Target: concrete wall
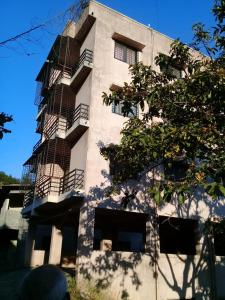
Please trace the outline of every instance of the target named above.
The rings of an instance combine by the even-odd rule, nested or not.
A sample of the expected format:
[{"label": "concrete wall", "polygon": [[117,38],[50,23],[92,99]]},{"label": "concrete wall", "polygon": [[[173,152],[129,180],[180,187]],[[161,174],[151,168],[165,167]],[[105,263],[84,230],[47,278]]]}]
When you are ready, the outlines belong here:
[{"label": "concrete wall", "polygon": [[80,103],[90,105],[91,93],[92,75],[93,74],[89,74],[88,78],[85,81],[81,88],[76,95],[75,108],[79,106]]},{"label": "concrete wall", "polygon": [[101,142],[105,144],[116,143],[120,140],[120,131],[124,123],[127,119],[122,116],[112,113],[112,107],[103,106],[102,92],[109,92],[110,85],[115,84],[122,86],[125,81],[129,82],[131,78],[129,73],[128,64],[114,58],[114,53],[115,41],[111,38],[115,32],[123,35],[130,39],[137,41],[145,46],[142,52],[139,56],[144,63],[150,65],[154,65],[154,58],[159,52],[168,53],[170,44],[172,40],[156,32],[151,29],[136,22],[95,2],[91,2],[89,9],[90,13],[97,19],[85,42],[87,44],[87,39],[93,40],[90,35],[95,33],[94,52],[94,67],[92,71],[91,97],[90,118],[90,124],[88,146],[86,174],[87,174],[86,185],[87,190],[96,185],[99,185],[106,180],[101,175],[102,170],[108,171],[108,164],[99,153],[99,145]]},{"label": "concrete wall", "polygon": [[94,50],[95,36],[95,31],[96,29],[95,24],[94,24],[86,37],[80,49],[80,55],[82,54],[85,49],[91,50],[92,51]]},{"label": "concrete wall", "polygon": [[71,156],[70,167],[70,171],[77,169],[85,170],[86,164],[87,145],[88,133],[88,131],[86,131],[79,140],[71,149]]},{"label": "concrete wall", "polygon": [[[125,81],[129,82],[131,78],[129,73],[128,64],[114,58],[114,48],[115,42],[111,36],[116,32],[145,45],[140,57],[144,64],[151,65],[158,70],[154,63],[155,56],[159,53],[168,54],[171,39],[97,3],[91,2],[89,11],[96,19],[95,25],[90,32],[83,48],[88,44],[88,40],[94,42],[94,65],[91,75],[81,88],[80,94],[90,95],[90,126],[88,132],[86,166],[85,172],[86,178],[85,190],[87,194],[87,201],[85,205],[92,210],[96,207],[115,208],[119,209],[120,202],[118,198],[105,199],[103,192],[108,182],[109,165],[100,154],[99,150],[102,144],[118,143],[120,139],[120,132],[124,123],[128,118],[112,113],[112,107],[103,106],[102,91],[109,93],[109,89],[112,84],[122,85]],[[208,262],[207,249],[194,256],[163,254],[158,253],[157,266],[151,252],[146,253],[104,252],[92,250],[94,218],[92,213],[87,210],[85,213],[81,215],[79,231],[79,239],[77,257],[78,279],[88,278],[106,285],[110,290],[118,290],[118,298],[126,290],[129,295],[129,299],[189,299],[193,297],[197,299],[210,299],[211,273]],[[168,216],[197,219],[202,223],[210,216],[224,216],[223,201],[216,206],[199,190],[192,202],[187,203],[180,209],[175,202],[158,209],[158,214]],[[152,201],[140,196],[136,204],[129,210],[147,212],[155,207]],[[204,236],[199,240],[199,247],[203,250]],[[219,274],[223,274],[224,270],[218,267],[216,273],[219,279]],[[221,290],[219,282],[220,296],[224,297],[225,293]],[[71,155],[71,163],[75,156],[75,149]],[[95,33],[95,40],[89,36]],[[78,154],[83,152],[80,147]],[[92,80],[88,88],[87,83]]]},{"label": "concrete wall", "polygon": [[13,208],[9,207],[10,199],[5,199],[5,200],[1,209],[0,214],[0,228],[3,227],[5,227],[9,229],[13,229],[18,230],[21,216],[21,213],[22,207],[18,208]]},{"label": "concrete wall", "polygon": [[[74,29],[75,35],[79,30],[81,25],[89,13],[96,18],[95,22],[80,48],[80,55],[85,48],[93,50],[94,58],[92,71],[76,95],[75,108],[81,103],[90,104],[90,115],[89,128],[71,149],[70,171],[76,168],[85,169],[85,192],[87,196],[81,210],[78,234],[77,266],[79,280],[90,279],[96,283],[101,283],[103,287],[116,291],[116,297],[120,298],[128,293],[131,300],[146,299],[189,299],[193,297],[206,300],[212,298],[210,292],[212,275],[214,271],[218,281],[219,297],[225,297],[221,277],[225,272],[220,261],[217,262],[215,271],[211,270],[209,266],[210,257],[207,247],[204,246],[205,240],[203,235],[199,238],[198,245],[200,250],[195,256],[163,254],[159,252],[158,232],[155,225],[151,224],[147,237],[149,243],[147,253],[113,252],[93,251],[94,227],[95,218],[94,213],[96,207],[112,209],[121,209],[120,198],[105,198],[104,189],[109,185],[109,164],[100,154],[100,146],[112,143],[118,143],[120,139],[120,132],[124,123],[128,118],[112,113],[112,107],[103,105],[102,92],[109,93],[112,84],[122,85],[131,80],[128,64],[114,58],[114,52],[115,42],[112,37],[115,32],[146,46],[138,55],[144,64],[151,65],[155,68],[154,59],[158,53],[168,54],[171,39],[92,0],[89,6]],[[215,206],[200,190],[196,193],[195,197],[180,208],[175,201],[157,209],[152,201],[144,196],[144,184],[140,181],[139,186],[140,190],[137,199],[127,210],[148,214],[150,219],[154,217],[153,213],[166,216],[197,219],[202,224],[210,216],[224,216],[224,200],[218,201]],[[33,251],[31,263],[42,264],[46,254],[40,249]]]}]

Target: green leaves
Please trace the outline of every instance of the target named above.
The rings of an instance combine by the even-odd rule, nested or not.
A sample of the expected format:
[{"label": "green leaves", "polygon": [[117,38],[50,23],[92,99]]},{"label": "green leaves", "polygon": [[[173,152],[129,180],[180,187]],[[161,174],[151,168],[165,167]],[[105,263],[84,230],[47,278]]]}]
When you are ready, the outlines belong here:
[{"label": "green leaves", "polygon": [[[138,184],[145,176],[153,181],[147,181],[150,186],[146,193],[159,205],[176,199],[179,205],[183,204],[186,198],[192,195],[196,187],[203,187],[208,195],[214,199],[225,195],[225,78],[225,40],[224,36],[225,28],[223,24],[225,3],[219,0],[214,9],[214,13],[218,22],[213,31],[207,30],[200,22],[193,27],[195,35],[194,46],[204,47],[207,52],[213,59],[201,56],[177,40],[172,43],[168,56],[162,53],[155,58],[156,65],[160,66],[162,73],[157,72],[150,66],[146,66],[140,63],[130,67],[132,81],[108,94],[103,93],[103,100],[106,105],[123,101],[124,107],[124,117],[129,114],[132,105],[138,105],[141,112],[141,118],[130,118],[125,124],[121,132],[122,137],[119,144],[102,150],[102,154],[116,170],[112,176],[112,185],[117,186],[130,180],[136,180]],[[187,165],[186,171],[178,183],[171,179],[178,176],[171,176],[170,181],[164,177],[163,169],[180,160],[186,161]],[[182,73],[182,78],[176,79],[174,68]],[[157,180],[151,177],[153,170],[158,172]],[[174,168],[172,172],[178,172]]]},{"label": "green leaves", "polygon": [[2,112],[1,114],[0,112],[0,139],[2,139],[4,134],[6,133],[10,133],[12,132],[4,127],[5,125],[5,123],[10,122],[13,120],[12,116],[6,114]]}]

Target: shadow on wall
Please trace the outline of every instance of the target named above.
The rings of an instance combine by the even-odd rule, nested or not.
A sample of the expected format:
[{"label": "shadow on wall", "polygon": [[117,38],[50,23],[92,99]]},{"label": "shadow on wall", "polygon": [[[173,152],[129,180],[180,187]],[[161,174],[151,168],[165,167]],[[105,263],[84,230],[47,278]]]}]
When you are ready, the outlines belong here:
[{"label": "shadow on wall", "polygon": [[[208,209],[209,217],[224,212],[224,205],[219,200],[216,204],[208,199],[201,190],[197,190],[194,196],[186,201],[183,205],[178,205],[176,200],[172,203],[174,216],[178,218],[194,219],[199,226],[194,235],[196,253],[180,253],[178,248],[176,252],[161,253],[160,245],[158,209],[163,211],[164,207],[157,208],[152,200],[145,196],[145,188],[153,184],[152,179],[147,177],[141,182],[135,183],[136,197],[126,204],[126,209],[121,206],[121,197],[106,197],[107,187],[111,176],[103,169],[104,182],[99,186],[91,187],[89,194],[89,198],[81,209],[80,228],[78,240],[77,260],[78,270],[78,281],[84,279],[93,283],[100,289],[119,290],[115,295],[119,299],[152,299],[157,299],[160,293],[165,299],[169,297],[183,299],[188,299],[192,298],[205,300],[212,299],[217,300],[216,291],[221,284],[217,284],[218,270],[221,274],[225,272],[225,262],[221,261],[216,269],[215,258],[213,251],[212,237],[204,233],[204,221],[201,216],[201,206],[204,201]],[[110,209],[114,212],[122,209],[126,220],[127,211],[134,211],[137,216],[141,213],[147,215],[145,232],[143,238],[145,249],[128,250],[127,240],[121,240],[120,248],[116,247],[114,243],[118,243],[119,235],[117,230],[120,225],[115,213],[112,219],[107,216],[104,228],[106,233],[99,238],[99,233],[96,227],[96,211],[102,209]],[[110,249],[102,250],[101,246],[96,246],[101,238],[108,240]],[[121,186],[122,191],[134,192],[134,182]],[[122,222],[121,232],[133,232],[134,221],[126,227]],[[177,226],[175,230],[179,231],[181,227]],[[111,233],[107,232],[111,225]],[[166,217],[167,221],[170,221],[170,217]],[[96,200],[98,209],[96,210]]]}]

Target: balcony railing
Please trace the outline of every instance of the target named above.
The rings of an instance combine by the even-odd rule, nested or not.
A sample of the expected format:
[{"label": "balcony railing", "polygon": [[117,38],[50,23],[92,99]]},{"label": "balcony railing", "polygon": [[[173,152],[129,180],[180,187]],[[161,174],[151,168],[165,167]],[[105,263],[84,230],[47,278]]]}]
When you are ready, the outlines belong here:
[{"label": "balcony railing", "polygon": [[42,182],[37,186],[36,185],[35,195],[36,197],[41,198],[42,198],[50,194],[50,193],[53,194],[57,195],[59,194],[60,182],[60,178],[52,177],[50,177],[48,178]]},{"label": "balcony railing", "polygon": [[43,99],[42,93],[43,87],[43,83],[41,82],[37,82],[35,97],[35,99],[34,104],[38,106],[39,108],[40,106],[40,105]]},{"label": "balcony railing", "polygon": [[48,121],[45,126],[44,131],[45,135],[47,139],[51,138],[58,130],[61,131],[65,131],[66,129],[66,120],[63,119],[58,116],[53,116],[53,118]]},{"label": "balcony railing", "polygon": [[84,185],[84,170],[76,169],[74,169],[74,170],[65,175],[64,177],[60,179],[60,189],[59,193],[62,194],[66,192],[70,191],[74,189],[83,189]]},{"label": "balcony railing", "polygon": [[82,119],[88,120],[89,118],[89,106],[85,104],[80,104],[73,112],[71,117],[70,118],[68,123],[67,124],[67,128],[66,128],[67,130],[72,127],[72,126],[77,120]]},{"label": "balcony railing", "polygon": [[36,92],[35,97],[35,105],[37,105],[40,112],[42,105],[45,101],[49,91],[56,84],[58,84],[61,79],[64,78],[70,79],[73,71],[73,69],[71,66],[63,65],[57,63],[53,63],[49,65],[44,78],[43,77],[43,81],[38,81],[37,84]]},{"label": "balcony railing", "polygon": [[83,189],[84,183],[84,170],[76,169],[74,169],[74,170],[70,172],[63,177],[62,178],[54,177],[49,177],[37,185],[36,184],[35,193],[35,197],[41,198],[45,197],[50,194],[55,195],[63,194],[64,193],[70,191],[74,189]]},{"label": "balcony railing", "polygon": [[33,152],[36,152],[37,148],[38,149],[42,142],[42,139],[39,139],[39,140],[35,145],[33,148]]},{"label": "balcony railing", "polygon": [[83,62],[92,63],[93,59],[93,51],[89,50],[90,49],[85,49],[81,55],[78,62],[76,63],[72,69],[72,77],[80,67],[80,66],[85,63]]},{"label": "balcony railing", "polygon": [[33,203],[34,195],[34,188],[33,188],[25,194],[24,197],[23,207],[25,208],[32,204]]}]

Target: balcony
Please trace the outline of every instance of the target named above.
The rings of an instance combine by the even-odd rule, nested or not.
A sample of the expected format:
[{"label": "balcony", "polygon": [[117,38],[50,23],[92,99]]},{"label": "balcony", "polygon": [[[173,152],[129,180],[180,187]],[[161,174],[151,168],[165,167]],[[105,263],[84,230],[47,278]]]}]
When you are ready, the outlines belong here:
[{"label": "balcony", "polygon": [[44,97],[42,96],[43,84],[43,83],[38,81],[37,83],[35,97],[34,104],[38,106],[39,108],[43,106],[41,105],[43,101]]},{"label": "balcony", "polygon": [[39,122],[38,120],[37,125],[35,132],[41,134],[43,131],[43,124],[40,120]]},{"label": "balcony", "polygon": [[45,136],[46,139],[49,139],[57,137],[61,138],[65,138],[66,126],[66,119],[62,118],[63,117],[53,115],[48,121],[45,125],[44,128],[43,132]]},{"label": "balcony", "polygon": [[89,106],[85,104],[80,104],[73,112],[71,117],[68,123],[67,124],[67,130],[65,138],[69,141],[72,142],[76,142],[83,134],[89,127]]},{"label": "balcony", "polygon": [[74,190],[82,190],[84,186],[84,170],[76,169],[74,169],[63,177],[62,178],[54,177],[49,177],[36,186],[35,195],[36,198],[43,198],[51,194],[52,195],[57,195],[65,193]]},{"label": "balcony", "polygon": [[60,185],[59,194],[61,194],[74,190],[82,190],[84,187],[84,170],[76,169],[74,169],[63,177],[63,178],[60,179]]},{"label": "balcony", "polygon": [[79,59],[79,60],[72,69],[71,87],[76,91],[79,90],[79,89],[91,71],[93,67],[93,51],[89,50],[90,49],[85,49]]},{"label": "balcony", "polygon": [[45,103],[50,91],[55,85],[60,84],[70,85],[71,76],[72,72],[72,68],[70,66],[62,65],[52,62],[49,61],[45,63],[45,68],[44,66],[45,71],[43,71],[44,73],[37,77],[37,85],[34,104],[38,106],[40,110]]},{"label": "balcony", "polygon": [[[83,195],[78,193],[83,191],[84,183],[84,170],[75,169],[61,178],[55,177],[47,177],[45,176],[42,182],[36,184],[34,195],[34,197],[28,197],[30,195],[27,195],[27,200],[24,202],[23,215],[33,210],[37,210],[38,211],[52,209],[58,203],[67,203],[71,201],[74,201],[74,197],[82,199]],[[75,204],[79,205],[79,201]],[[31,205],[32,203],[32,209]]]},{"label": "balcony", "polygon": [[23,209],[27,208],[28,206],[32,205],[34,197],[34,189],[31,189],[31,190],[27,192],[24,196]]},{"label": "balcony", "polygon": [[40,147],[42,143],[42,139],[39,139],[37,143],[34,145],[33,150],[33,154],[37,153],[39,148]]},{"label": "balcony", "polygon": [[41,118],[42,114],[46,112],[47,105],[42,103],[40,104],[39,104],[38,108],[38,112],[36,117],[36,121],[39,121]]},{"label": "balcony", "polygon": [[60,178],[54,177],[49,177],[46,179],[38,185],[36,186],[35,193],[35,197],[38,198],[43,198],[49,195],[49,194],[54,195],[54,196],[59,194],[60,182]]}]

